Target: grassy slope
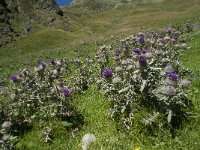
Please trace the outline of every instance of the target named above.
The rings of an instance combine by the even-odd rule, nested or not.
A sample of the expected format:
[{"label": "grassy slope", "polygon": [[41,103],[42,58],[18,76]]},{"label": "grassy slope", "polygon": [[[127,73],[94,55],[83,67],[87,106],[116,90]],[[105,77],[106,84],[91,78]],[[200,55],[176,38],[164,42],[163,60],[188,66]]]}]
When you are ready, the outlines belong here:
[{"label": "grassy slope", "polygon": [[[143,27],[147,30],[167,24],[176,22],[180,22],[186,18],[194,16],[195,17],[199,16],[200,5],[198,0],[189,1],[185,0],[180,1],[176,0],[171,4],[172,0],[168,0],[165,5],[155,4],[148,4],[131,9],[119,9],[96,13],[92,15],[87,12],[80,17],[78,17],[74,14],[80,14],[80,12],[71,8],[70,10],[74,11],[72,23],[74,30],[72,33],[54,29],[44,28],[40,28],[37,32],[33,33],[28,37],[23,37],[12,45],[10,45],[0,50],[0,65],[7,67],[8,66],[15,64],[12,68],[16,68],[20,67],[24,64],[32,64],[33,59],[33,55],[54,56],[59,57],[68,56],[73,57],[75,48],[83,50],[88,49],[92,50],[97,44],[91,44],[100,41],[106,41],[111,39],[110,35],[119,36],[123,36],[139,30]],[[42,149],[63,149],[76,150],[80,149],[80,144],[81,138],[85,133],[92,132],[97,136],[97,142],[93,144],[91,149],[114,150],[112,149],[123,150],[130,150],[138,146],[145,150],[148,149],[198,149],[200,145],[199,137],[200,133],[200,128],[198,125],[200,122],[199,116],[190,124],[186,126],[183,130],[179,132],[176,139],[172,139],[166,131],[160,132],[154,137],[148,137],[145,135],[134,129],[128,134],[116,128],[116,124],[106,116],[109,104],[101,94],[97,94],[95,89],[91,88],[88,92],[79,97],[75,98],[74,104],[84,116],[84,126],[74,139],[69,137],[69,132],[59,126],[59,122],[55,122],[54,125],[58,127],[54,143],[50,145],[42,144],[40,136],[40,132],[38,131],[39,125],[36,124],[33,131],[25,135],[17,146],[22,149],[34,149],[38,150]],[[190,42],[192,49],[186,51],[182,58],[186,66],[190,67],[196,73],[196,78],[193,83],[191,96],[195,104],[198,113],[200,110],[198,99],[200,95],[198,91],[200,87],[199,66],[198,68],[200,54],[198,41],[200,40],[200,34],[193,36],[194,40]],[[133,125],[137,128],[137,124]]]},{"label": "grassy slope", "polygon": [[180,2],[180,0],[167,0],[163,3],[151,4],[142,4],[135,7],[129,8],[124,8],[112,10],[108,10],[101,12],[92,12],[85,10],[78,10],[74,8],[68,8],[63,10],[70,16],[71,16],[72,32],[68,32],[61,30],[50,28],[44,28],[39,26],[36,31],[30,34],[30,36],[21,38],[17,41],[12,44],[0,49],[0,66],[3,66],[5,68],[18,68],[26,64],[31,64],[35,60],[31,55],[38,55],[43,57],[48,56],[58,56],[59,53],[65,53],[61,55],[74,56],[74,49],[82,49],[83,44],[86,49],[92,49],[96,44],[94,43],[102,43],[116,37],[121,37],[143,29],[148,30],[158,27],[166,26],[167,25],[176,23],[181,22],[187,18],[193,17],[197,18],[200,14],[200,4],[198,0],[193,0],[189,1],[185,0]]},{"label": "grassy slope", "polygon": [[200,62],[199,55],[200,57],[200,52],[199,50],[200,46],[198,42],[200,39],[200,34],[192,34],[193,40],[189,43],[192,48],[184,52],[183,56],[181,58],[185,65],[193,70],[196,78],[193,82],[191,89],[192,92],[191,97],[195,106],[195,111],[197,114],[193,120],[188,124],[186,124],[177,134],[177,136],[174,140],[167,131],[160,131],[154,136],[146,136],[145,134],[141,134],[137,129],[139,129],[138,124],[134,124],[135,127],[128,133],[116,128],[116,123],[106,116],[109,107],[109,103],[101,94],[97,94],[93,87],[86,93],[79,97],[75,98],[74,104],[84,116],[84,121],[85,123],[82,129],[77,135],[74,139],[69,137],[69,133],[65,129],[58,127],[60,123],[55,123],[58,128],[56,131],[56,135],[54,143],[51,146],[41,143],[40,138],[40,133],[36,129],[32,132],[26,135],[20,142],[18,146],[22,148],[24,144],[30,149],[61,149],[79,150],[82,136],[87,133],[94,133],[97,137],[97,142],[91,145],[91,149],[104,150],[129,150],[133,149],[138,146],[142,149],[147,150],[155,149],[160,150],[173,150],[178,149],[189,150],[197,150],[200,145],[200,126],[199,128],[200,120],[200,105],[199,101],[200,93],[198,89],[200,89],[200,78],[199,74],[200,70],[198,65]]}]

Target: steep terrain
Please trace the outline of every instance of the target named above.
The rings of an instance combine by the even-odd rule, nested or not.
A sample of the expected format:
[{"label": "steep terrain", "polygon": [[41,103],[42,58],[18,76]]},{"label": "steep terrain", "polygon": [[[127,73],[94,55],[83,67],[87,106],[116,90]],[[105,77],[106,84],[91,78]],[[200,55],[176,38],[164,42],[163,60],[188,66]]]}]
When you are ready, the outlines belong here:
[{"label": "steep terrain", "polygon": [[63,12],[62,11],[57,5],[54,0],[35,0],[31,1],[27,0],[1,0],[0,5],[0,46],[2,46],[6,44],[10,41],[17,35],[27,34],[32,30],[34,30],[35,26],[41,25],[44,26],[52,27],[52,26],[61,28],[65,30],[67,30],[68,24],[68,18],[64,16]]},{"label": "steep terrain", "polygon": [[101,10],[110,9],[114,9],[122,7],[130,7],[138,3],[147,3],[160,2],[164,0],[75,0],[71,3],[77,7],[81,7],[93,10]]}]

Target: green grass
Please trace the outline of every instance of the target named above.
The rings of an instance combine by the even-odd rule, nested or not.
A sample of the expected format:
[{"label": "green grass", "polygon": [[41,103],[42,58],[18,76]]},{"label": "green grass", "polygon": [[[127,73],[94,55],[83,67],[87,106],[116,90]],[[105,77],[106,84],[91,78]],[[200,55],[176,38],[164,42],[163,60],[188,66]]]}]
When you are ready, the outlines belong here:
[{"label": "green grass", "polygon": [[[65,57],[72,58],[76,55],[75,50],[81,51],[81,55],[85,56],[88,51],[91,55],[96,47],[103,42],[108,43],[114,38],[119,38],[131,33],[136,32],[144,28],[144,30],[151,30],[155,28],[160,28],[166,25],[180,23],[187,18],[194,17],[196,18],[200,16],[200,5],[198,0],[185,1],[175,0],[169,0],[162,4],[151,4],[139,5],[134,8],[124,9],[107,10],[102,12],[95,12],[92,14],[86,10],[82,12],[74,8],[70,8],[64,13],[71,13],[72,25],[72,32],[68,32],[58,29],[40,27],[34,32],[27,37],[22,37],[12,44],[0,49],[0,66],[3,66],[4,70],[2,74],[12,73],[22,66],[32,66],[36,61],[35,56],[41,56],[40,60],[49,60],[45,57]],[[181,59],[185,66],[189,67],[194,73],[194,79],[192,84],[190,96],[194,104],[194,117],[189,123],[185,123],[182,128],[178,131],[176,138],[172,138],[170,133],[166,130],[155,131],[154,136],[148,136],[139,124],[134,124],[132,129],[127,132],[117,126],[116,122],[110,119],[107,115],[109,103],[105,97],[99,93],[98,94],[93,86],[84,94],[75,97],[73,104],[79,111],[83,117],[84,123],[80,131],[76,133],[75,138],[71,138],[71,131],[62,127],[61,123],[55,120],[52,125],[55,129],[55,141],[51,144],[46,144],[41,141],[41,127],[38,123],[34,123],[33,129],[21,137],[17,146],[20,149],[51,150],[80,150],[82,145],[80,145],[82,136],[87,133],[93,133],[97,136],[97,141],[91,145],[90,149],[101,150],[132,150],[136,147],[146,150],[156,149],[159,150],[197,150],[200,146],[200,101],[199,103],[200,95],[200,66],[200,34],[195,33],[191,35],[192,40],[189,42],[191,49],[185,51]]]}]

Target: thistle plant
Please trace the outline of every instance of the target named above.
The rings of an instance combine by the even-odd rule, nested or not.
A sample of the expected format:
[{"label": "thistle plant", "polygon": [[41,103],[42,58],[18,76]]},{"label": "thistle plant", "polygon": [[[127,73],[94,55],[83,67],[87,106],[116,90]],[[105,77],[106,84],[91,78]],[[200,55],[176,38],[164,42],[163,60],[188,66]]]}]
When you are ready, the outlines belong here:
[{"label": "thistle plant", "polygon": [[[181,120],[187,117],[187,112],[191,105],[190,101],[187,96],[188,91],[187,89],[192,81],[187,80],[188,73],[186,73],[181,65],[177,60],[183,51],[187,47],[185,43],[183,43],[182,37],[189,30],[189,22],[186,25],[187,31],[184,26],[176,30],[176,28],[172,27],[160,32],[150,32],[144,33],[142,32],[137,35],[133,35],[121,40],[115,45],[111,46],[111,51],[113,52],[112,57],[108,59],[115,63],[108,65],[108,63],[100,67],[99,71],[101,76],[98,80],[97,84],[99,89],[106,95],[111,102],[111,105],[109,111],[109,115],[119,121],[123,122],[126,128],[129,129],[132,124],[132,121],[135,115],[140,111],[143,106],[150,108],[155,111],[154,117],[150,114],[145,118],[140,121],[146,125],[151,123],[152,118],[156,118],[162,114],[166,117],[166,123],[173,127],[174,122],[177,118]],[[101,50],[96,53],[101,54]]]}]

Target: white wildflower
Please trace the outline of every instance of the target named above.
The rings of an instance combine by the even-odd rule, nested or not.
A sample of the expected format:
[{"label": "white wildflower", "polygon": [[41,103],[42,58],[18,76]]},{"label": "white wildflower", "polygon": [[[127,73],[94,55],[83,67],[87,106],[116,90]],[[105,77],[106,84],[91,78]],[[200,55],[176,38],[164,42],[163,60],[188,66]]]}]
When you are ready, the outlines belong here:
[{"label": "white wildflower", "polygon": [[82,139],[82,148],[83,150],[87,150],[88,145],[92,142],[95,142],[96,140],[96,138],[94,134],[87,133],[89,134],[85,134]]}]

